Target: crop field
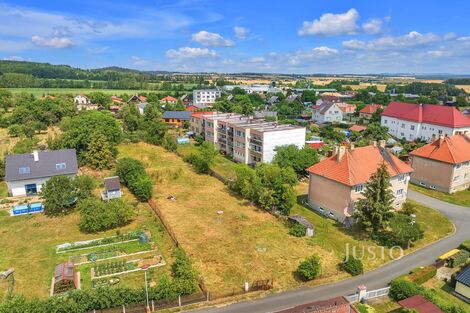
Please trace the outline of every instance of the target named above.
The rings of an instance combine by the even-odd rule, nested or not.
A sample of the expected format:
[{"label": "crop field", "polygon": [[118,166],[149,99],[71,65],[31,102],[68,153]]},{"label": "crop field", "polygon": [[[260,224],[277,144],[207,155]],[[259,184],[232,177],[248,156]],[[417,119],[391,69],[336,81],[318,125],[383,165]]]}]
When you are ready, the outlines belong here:
[{"label": "crop field", "polygon": [[[214,177],[196,174],[191,167],[178,156],[159,147],[141,143],[119,146],[120,157],[129,156],[143,161],[154,182],[154,199],[175,233],[182,246],[193,259],[196,267],[202,275],[208,288],[223,293],[242,287],[245,281],[251,281],[274,278],[275,288],[281,289],[300,286],[293,273],[303,259],[313,254],[318,254],[322,260],[330,260],[322,264],[322,276],[309,284],[316,284],[334,281],[349,276],[336,270],[336,265],[342,260],[345,254],[346,244],[366,249],[370,246],[380,247],[370,240],[357,240],[355,234],[336,225],[333,221],[320,216],[301,205],[297,205],[292,213],[305,215],[315,226],[315,236],[311,238],[297,238],[288,234],[288,229],[283,222],[270,214],[251,205],[245,200],[232,193],[226,186]],[[442,225],[430,235],[418,243],[415,249],[452,231],[452,224],[438,212],[418,206],[417,214],[419,218],[429,214],[434,226],[438,223]],[[363,260],[366,270],[372,269],[390,260],[390,256],[385,259]],[[307,184],[299,184],[298,194],[305,195]],[[171,195],[176,196],[176,202],[166,198]],[[191,146],[183,148],[184,152],[189,153]],[[426,235],[432,232],[426,226]],[[386,248],[384,254],[389,255]]]},{"label": "crop field", "polygon": [[[157,93],[162,94],[164,93],[173,94],[177,91],[171,90],[140,90],[118,89],[97,89],[75,88],[9,88],[7,89],[13,93],[19,93],[24,92],[32,94],[36,97],[40,97],[45,95],[49,95],[70,94],[75,95],[81,93],[88,94],[94,92],[102,92],[108,95],[123,95],[125,94],[130,95],[144,93]],[[191,87],[190,89],[189,85],[185,87],[189,87],[185,92],[190,93]],[[179,91],[182,95],[185,91]]]}]

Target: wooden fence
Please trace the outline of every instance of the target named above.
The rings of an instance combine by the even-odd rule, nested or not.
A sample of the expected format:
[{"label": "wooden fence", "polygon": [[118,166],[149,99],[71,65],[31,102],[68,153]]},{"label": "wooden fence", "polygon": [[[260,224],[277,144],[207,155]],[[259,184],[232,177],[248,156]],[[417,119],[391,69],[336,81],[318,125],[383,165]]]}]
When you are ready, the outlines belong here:
[{"label": "wooden fence", "polygon": [[175,233],[170,225],[166,220],[163,214],[158,207],[156,203],[153,199],[149,199],[148,203],[150,207],[155,214],[160,220],[164,226],[167,232],[177,247],[181,247]]}]

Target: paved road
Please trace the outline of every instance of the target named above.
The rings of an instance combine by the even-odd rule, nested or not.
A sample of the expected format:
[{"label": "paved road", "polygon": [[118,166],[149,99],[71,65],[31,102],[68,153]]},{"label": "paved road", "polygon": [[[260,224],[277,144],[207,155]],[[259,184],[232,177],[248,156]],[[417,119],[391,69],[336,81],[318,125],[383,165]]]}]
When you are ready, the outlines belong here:
[{"label": "paved road", "polygon": [[466,207],[455,205],[435,199],[411,190],[408,190],[408,198],[421,203],[427,206],[438,210],[450,218],[454,223],[456,227],[456,232],[452,235],[442,240],[408,255],[399,260],[391,262],[377,269],[367,273],[361,276],[330,284],[311,288],[306,287],[302,288],[275,294],[259,299],[241,302],[225,306],[200,309],[194,312],[207,313],[263,313],[276,311],[292,307],[303,303],[330,298],[336,296],[353,294],[359,284],[365,284],[369,290],[386,287],[392,279],[401,274],[405,273],[418,266],[428,264],[444,253],[456,247],[463,241],[470,238],[470,207]]}]

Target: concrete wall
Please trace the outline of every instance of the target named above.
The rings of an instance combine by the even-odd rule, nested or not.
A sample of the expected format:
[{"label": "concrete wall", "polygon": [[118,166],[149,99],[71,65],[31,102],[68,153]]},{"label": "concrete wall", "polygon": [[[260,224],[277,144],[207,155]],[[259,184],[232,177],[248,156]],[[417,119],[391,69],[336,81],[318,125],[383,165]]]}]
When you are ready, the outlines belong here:
[{"label": "concrete wall", "polygon": [[424,187],[444,192],[451,193],[466,189],[470,186],[470,163],[468,162],[461,163],[457,165],[441,162],[430,159],[413,156],[412,159],[412,166],[415,170],[411,176],[411,181],[416,184]]},{"label": "concrete wall", "polygon": [[305,146],[306,134],[306,128],[291,128],[293,129],[280,130],[272,131],[263,133],[262,162],[272,162],[273,159],[276,153],[274,149],[279,146],[295,144],[298,148],[302,148]]},{"label": "concrete wall", "polygon": [[470,287],[467,286],[457,281],[455,291],[460,294],[470,299]]},{"label": "concrete wall", "polygon": [[[50,179],[50,176],[45,178],[31,179],[18,181],[8,182],[7,183],[8,191],[9,195],[14,197],[17,196],[26,196],[26,192],[25,185],[32,184],[36,184],[37,186],[37,192],[40,193],[42,188],[42,186],[46,181]],[[76,175],[67,175],[72,178]]]}]

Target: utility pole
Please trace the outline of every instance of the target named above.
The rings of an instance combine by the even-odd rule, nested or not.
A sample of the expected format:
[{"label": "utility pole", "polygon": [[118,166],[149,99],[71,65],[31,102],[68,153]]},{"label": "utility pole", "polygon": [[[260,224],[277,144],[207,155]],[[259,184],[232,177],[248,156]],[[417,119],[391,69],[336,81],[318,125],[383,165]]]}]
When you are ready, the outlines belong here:
[{"label": "utility pole", "polygon": [[147,271],[148,267],[147,266],[144,270],[145,287],[146,297],[146,311],[147,313],[151,313],[151,311],[149,305],[149,297],[148,293],[147,278]]}]

